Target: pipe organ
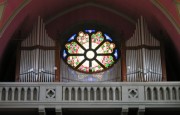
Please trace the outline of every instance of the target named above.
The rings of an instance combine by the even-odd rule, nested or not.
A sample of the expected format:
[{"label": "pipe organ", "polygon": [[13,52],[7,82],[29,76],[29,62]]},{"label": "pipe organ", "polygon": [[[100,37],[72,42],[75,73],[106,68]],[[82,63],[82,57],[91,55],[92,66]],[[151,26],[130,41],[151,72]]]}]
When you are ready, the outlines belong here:
[{"label": "pipe organ", "polygon": [[55,41],[48,36],[45,29],[45,25],[40,17],[38,17],[38,21],[36,25],[34,27],[31,33],[26,39],[21,42],[20,63],[19,74],[19,79],[17,79],[21,82],[51,82],[55,81],[55,72],[57,68],[56,69],[55,62],[55,53],[56,45]]},{"label": "pipe organ", "polygon": [[122,47],[123,54],[122,52],[122,57],[114,67],[108,70],[101,73],[89,74],[80,73],[73,70],[66,65],[60,58],[60,45],[54,40],[48,36],[45,29],[45,25],[40,17],[38,17],[38,20],[29,36],[21,42],[20,46],[18,62],[19,66],[16,70],[17,74],[16,75],[16,81],[25,82],[48,82],[61,81],[65,82],[78,81],[82,82],[83,81],[118,81],[122,78],[123,81],[134,82],[158,81],[166,81],[166,74],[165,67],[164,63],[163,50],[161,42],[151,35],[151,34],[148,30],[147,25],[142,17],[138,20],[134,34],[131,38],[122,43],[123,49]]},{"label": "pipe organ", "polygon": [[141,17],[138,21],[136,25],[136,29],[135,32],[131,38],[127,40],[125,44],[126,46],[126,65],[127,77],[127,81],[132,82],[137,82],[156,81],[162,81],[162,67],[161,54],[161,50],[160,45],[161,47],[160,41],[153,37],[148,30],[147,25],[145,22],[145,20]]}]

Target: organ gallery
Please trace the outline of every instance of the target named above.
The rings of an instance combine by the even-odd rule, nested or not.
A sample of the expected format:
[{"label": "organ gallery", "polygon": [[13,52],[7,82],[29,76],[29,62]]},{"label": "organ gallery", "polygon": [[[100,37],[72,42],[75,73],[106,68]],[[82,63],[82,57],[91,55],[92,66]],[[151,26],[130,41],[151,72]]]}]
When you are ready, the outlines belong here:
[{"label": "organ gallery", "polygon": [[179,16],[180,0],[96,0],[7,0],[0,0],[0,115],[11,115],[15,114],[22,115],[96,115],[135,115],[154,115],[165,114],[180,115],[180,56],[180,38],[180,31],[179,27],[180,23]]}]

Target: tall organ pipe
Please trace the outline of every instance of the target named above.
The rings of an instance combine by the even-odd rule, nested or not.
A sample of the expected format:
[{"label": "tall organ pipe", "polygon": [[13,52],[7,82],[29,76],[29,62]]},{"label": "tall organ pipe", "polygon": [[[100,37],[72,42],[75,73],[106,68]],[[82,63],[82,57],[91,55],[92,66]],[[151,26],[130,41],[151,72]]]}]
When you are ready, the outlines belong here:
[{"label": "tall organ pipe", "polygon": [[[139,21],[139,19],[138,19],[135,32],[132,37],[128,40],[126,42],[126,48],[127,46],[126,54],[127,78],[128,76],[127,81],[160,81],[162,78],[162,73],[161,68],[162,70],[161,64],[161,60],[160,49],[157,49],[157,45],[158,47],[160,46],[160,42],[154,38],[148,30],[147,27],[147,25],[144,20],[142,16]],[[146,49],[148,48],[143,46],[147,46],[151,49]],[[138,47],[135,49],[131,49],[135,47]],[[127,47],[133,47],[131,48],[127,49],[129,48]],[[128,67],[129,66],[131,67]]]},{"label": "tall organ pipe", "polygon": [[[50,82],[54,81],[55,73],[54,67],[55,63],[55,42],[47,35],[43,21],[39,16],[37,24],[35,24],[32,31],[26,39],[21,42],[21,48],[26,47],[26,49],[22,49],[21,51],[20,66],[20,77],[19,81],[22,82]],[[49,49],[49,47],[54,47],[54,49]],[[41,49],[41,47],[44,47],[44,49]]]}]

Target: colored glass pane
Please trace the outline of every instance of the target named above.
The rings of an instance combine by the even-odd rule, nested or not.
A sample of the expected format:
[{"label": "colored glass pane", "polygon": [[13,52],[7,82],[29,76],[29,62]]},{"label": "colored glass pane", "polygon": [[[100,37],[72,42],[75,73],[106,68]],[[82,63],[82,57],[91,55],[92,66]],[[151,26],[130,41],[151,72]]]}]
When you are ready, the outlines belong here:
[{"label": "colored glass pane", "polygon": [[118,59],[118,53],[117,48],[114,53],[115,58]]},{"label": "colored glass pane", "polygon": [[89,60],[90,59],[94,58],[95,54],[94,51],[90,51],[92,50],[88,51],[87,50],[86,56]]},{"label": "colored glass pane", "polygon": [[67,51],[71,54],[83,54],[84,52],[84,50],[75,42],[70,42],[72,43],[68,43],[64,46],[69,50]]},{"label": "colored glass pane", "polygon": [[114,60],[112,56],[97,56],[97,60],[101,63],[107,68],[111,66],[114,62]]},{"label": "colored glass pane", "polygon": [[72,66],[75,67],[81,63],[84,59],[84,56],[69,56],[67,59],[67,63]]},{"label": "colored glass pane", "polygon": [[63,58],[66,58],[67,55],[66,50],[63,50]]},{"label": "colored glass pane", "polygon": [[112,41],[112,39],[106,34],[104,34],[105,38],[108,40]]},{"label": "colored glass pane", "polygon": [[95,32],[95,30],[85,30],[85,32],[90,33]]},{"label": "colored glass pane", "polygon": [[97,48],[99,49],[95,52],[99,53],[103,53],[107,54],[108,53],[112,53],[115,47],[115,44],[113,43],[108,42],[104,42],[103,45],[102,44],[100,48]]},{"label": "colored glass pane", "polygon": [[89,61],[87,60],[77,69],[84,72],[89,72],[90,67],[89,66]]},{"label": "colored glass pane", "polygon": [[75,34],[69,38],[68,42],[69,42],[75,39],[76,34]]},{"label": "colored glass pane", "polygon": [[95,49],[104,39],[104,37],[103,37],[101,32],[97,32],[96,34],[92,34],[91,38],[92,46],[91,44],[92,49]]},{"label": "colored glass pane", "polygon": [[[118,51],[119,50],[115,49],[115,45],[116,44],[112,43],[112,39],[106,34],[102,34],[101,32],[97,32],[94,30],[84,30],[86,31],[81,31],[77,34],[72,35],[68,40],[68,43],[64,45],[66,49],[63,50],[63,58],[66,60],[67,64],[74,68],[77,68],[78,71],[90,73],[96,72],[100,72],[110,67],[114,64],[115,60],[118,59]],[[99,79],[101,79],[101,77],[96,77]]]},{"label": "colored glass pane", "polygon": [[77,40],[85,49],[89,49],[89,35],[84,33],[85,32],[79,32],[79,34],[77,38]]},{"label": "colored glass pane", "polygon": [[103,69],[94,59],[92,62],[92,67],[91,68],[92,72],[95,72],[103,70]]}]

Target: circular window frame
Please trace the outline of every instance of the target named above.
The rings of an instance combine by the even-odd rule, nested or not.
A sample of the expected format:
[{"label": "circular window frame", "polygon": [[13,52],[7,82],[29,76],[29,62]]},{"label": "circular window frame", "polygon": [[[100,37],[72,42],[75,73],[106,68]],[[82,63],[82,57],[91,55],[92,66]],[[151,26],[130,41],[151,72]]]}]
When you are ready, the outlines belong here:
[{"label": "circular window frame", "polygon": [[[60,55],[61,53],[61,57],[63,60],[68,66],[69,67],[74,70],[81,73],[90,74],[100,73],[108,70],[114,66],[118,61],[120,58],[120,49],[114,40],[110,37],[113,40],[107,40],[105,35],[105,33],[109,38],[109,34],[106,34],[106,32],[102,31],[103,30],[89,29],[82,29],[78,31],[74,34],[70,34],[72,35],[68,37],[63,45],[62,49]],[[89,71],[89,72],[79,70],[78,68],[87,60],[89,61],[90,66],[92,65],[90,64],[92,60],[96,60],[97,63],[97,61],[96,57],[101,55],[104,56],[104,55],[108,56],[112,56],[114,61],[112,65],[106,68],[101,62],[97,64],[99,64],[103,69],[103,70],[93,72],[90,68]],[[73,55],[69,53],[68,52],[67,48],[64,46],[68,43],[72,43],[70,42],[76,42],[82,49],[83,47],[84,53],[82,54],[73,54]],[[114,48],[112,53],[106,54],[97,54],[96,50],[97,51],[106,41],[107,43],[107,41],[111,43],[115,44],[115,48]],[[91,42],[90,44],[92,37],[91,39],[92,34],[96,34],[97,32],[101,32],[103,37],[104,37],[104,40],[94,49],[92,49],[91,44]],[[89,49],[85,49],[78,41],[77,39],[79,32],[83,32],[84,34],[88,34],[89,36]],[[84,56],[84,60],[79,64],[75,67],[71,66],[73,65],[68,64],[67,60],[68,56]],[[86,53],[89,51],[93,51],[95,55],[94,56],[92,59],[88,59],[86,55]],[[64,56],[64,51],[66,51],[67,56],[64,57],[63,54]],[[86,32],[89,30],[93,30],[93,32]],[[117,57],[117,59],[114,54],[115,54],[116,51]],[[69,40],[73,37],[74,38],[73,40]]]}]

